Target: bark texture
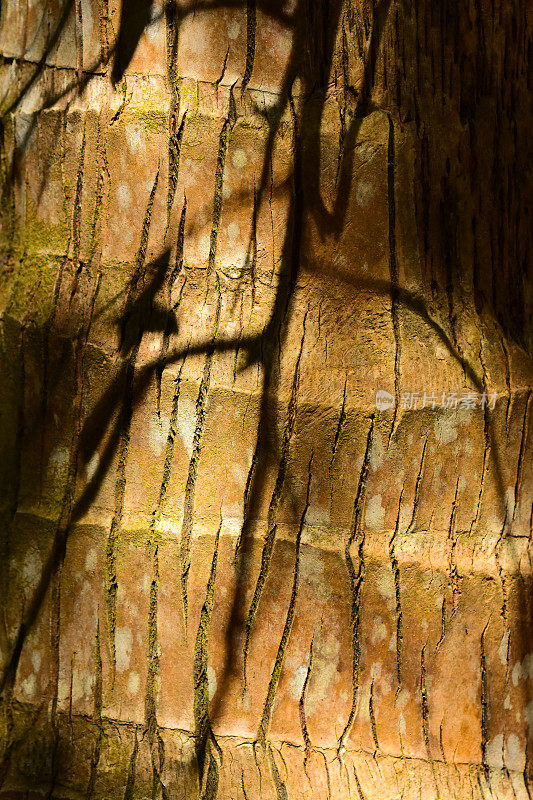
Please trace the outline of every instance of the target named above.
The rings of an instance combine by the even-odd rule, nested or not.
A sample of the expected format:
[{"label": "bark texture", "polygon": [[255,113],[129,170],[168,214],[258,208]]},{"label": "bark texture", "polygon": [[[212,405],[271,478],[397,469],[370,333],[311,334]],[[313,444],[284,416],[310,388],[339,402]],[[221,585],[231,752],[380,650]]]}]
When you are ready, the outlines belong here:
[{"label": "bark texture", "polygon": [[[157,0],[5,0],[0,27],[1,167],[0,383],[1,655],[0,796],[99,799],[320,800],[526,800],[533,773],[532,535],[533,531],[531,193],[531,5],[523,0],[331,0],[172,2],[163,7]],[[376,406],[376,391],[388,391],[392,407]]]}]

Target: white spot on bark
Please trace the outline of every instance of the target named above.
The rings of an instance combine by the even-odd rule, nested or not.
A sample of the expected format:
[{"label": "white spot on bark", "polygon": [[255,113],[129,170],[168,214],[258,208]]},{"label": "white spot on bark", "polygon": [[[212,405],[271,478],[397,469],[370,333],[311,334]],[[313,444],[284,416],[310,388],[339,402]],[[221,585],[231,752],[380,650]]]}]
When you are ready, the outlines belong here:
[{"label": "white spot on bark", "polygon": [[149,429],[149,442],[150,448],[154,454],[157,456],[161,455],[167,439],[167,433],[161,421],[156,414],[153,414],[150,420]]},{"label": "white spot on bark", "polygon": [[198,254],[201,259],[206,259],[209,257],[210,247],[210,234],[204,234],[199,238],[198,245]]},{"label": "white spot on bark", "polygon": [[92,672],[86,669],[82,670],[74,670],[72,676],[72,699],[74,703],[78,702],[81,698],[89,696],[92,691],[94,683],[94,676]]},{"label": "white spot on bark", "polygon": [[509,641],[510,631],[506,631],[503,636],[500,644],[498,650],[499,657],[502,665],[505,665],[507,662],[507,658]]},{"label": "white spot on bark", "polygon": [[503,768],[503,734],[498,734],[487,743],[486,752],[486,761],[489,766],[500,769]]},{"label": "white spot on bark", "polygon": [[525,720],[528,726],[528,737],[533,740],[533,700],[529,702],[524,711]]},{"label": "white spot on bark", "polygon": [[241,149],[237,149],[233,154],[232,159],[233,164],[237,169],[241,169],[246,165],[248,160],[245,151]]},{"label": "white spot on bark", "polygon": [[39,651],[38,650],[34,650],[31,657],[32,665],[35,672],[39,672],[41,665],[41,655]]},{"label": "white spot on bark", "polygon": [[88,481],[91,481],[94,476],[99,468],[100,460],[98,452],[95,452],[85,467],[86,475]]},{"label": "white spot on bark", "polygon": [[120,627],[116,629],[115,637],[116,655],[116,667],[118,672],[123,672],[129,668],[133,641],[132,633],[130,629],[126,627]]},{"label": "white spot on bark", "polygon": [[385,599],[391,601],[395,596],[395,588],[393,575],[391,569],[382,568],[379,573],[376,580],[376,587],[380,595]]},{"label": "white spot on bark", "polygon": [[307,668],[303,665],[297,668],[289,682],[289,692],[294,700],[298,701],[301,696],[307,673]]},{"label": "white spot on bark", "polygon": [[410,692],[406,689],[401,689],[397,694],[395,702],[397,707],[401,710],[403,710],[410,698]]},{"label": "white spot on bark", "polygon": [[127,183],[120,183],[116,190],[116,194],[119,206],[119,207],[123,208],[127,208],[131,205],[132,197],[130,189]]},{"label": "white spot on bark", "polygon": [[128,692],[131,696],[135,696],[138,692],[140,687],[140,678],[138,673],[134,671],[131,671],[128,677],[128,685],[127,683]]},{"label": "white spot on bark", "polygon": [[41,558],[37,550],[32,549],[26,553],[26,554],[22,570],[22,576],[25,582],[31,585],[35,584],[41,576],[42,564]]},{"label": "white spot on bark", "polygon": [[58,703],[64,703],[68,699],[70,692],[70,681],[65,678],[66,677],[61,677],[58,682]]},{"label": "white spot on bark", "polygon": [[434,426],[435,435],[438,443],[441,444],[448,444],[457,439],[458,433],[456,425],[456,415],[452,412],[444,412],[435,419]]},{"label": "white spot on bark", "polygon": [[210,665],[207,669],[208,694],[210,700],[212,699],[216,691],[217,687],[217,682],[215,670]]},{"label": "white spot on bark", "polygon": [[306,548],[302,554],[301,558],[300,575],[301,581],[311,587],[318,599],[324,601],[330,597],[330,593],[327,582],[323,579],[324,571],[324,563],[318,551],[314,548]]},{"label": "white spot on bark", "polygon": [[356,192],[356,203],[362,207],[366,207],[370,201],[374,193],[374,187],[368,182],[362,180],[358,182]]},{"label": "white spot on bark", "polygon": [[21,686],[23,694],[28,698],[30,698],[34,696],[36,689],[36,676],[32,673],[22,682]]},{"label": "white spot on bark", "polygon": [[374,435],[373,445],[370,456],[370,467],[372,471],[376,471],[382,463],[385,452],[385,448],[383,444],[383,440],[380,431],[377,431]]},{"label": "white spot on bark", "polygon": [[315,708],[317,703],[325,698],[331,696],[332,689],[338,677],[337,667],[339,659],[340,643],[333,634],[324,638],[322,633],[315,638],[315,643],[313,651],[313,667],[306,695],[307,707],[311,714]]},{"label": "white spot on bark", "polygon": [[385,509],[382,504],[382,494],[377,494],[371,498],[368,504],[365,515],[365,525],[371,530],[382,530],[384,525],[385,513]]},{"label": "white spot on bark", "polygon": [[241,28],[240,24],[237,20],[233,20],[228,26],[227,30],[228,32],[228,37],[232,40],[236,40],[239,35]]},{"label": "white spot on bark", "polygon": [[96,569],[97,563],[97,552],[94,548],[89,550],[86,556],[85,563],[85,568],[87,572],[92,572]]},{"label": "white spot on bark", "polygon": [[[146,136],[145,129],[142,125],[135,123],[128,123],[125,127],[125,133],[128,146],[132,154],[135,155],[143,153],[146,151]],[[121,184],[121,186],[125,186],[125,184]]]},{"label": "white spot on bark", "polygon": [[56,477],[67,471],[70,456],[69,452],[66,448],[58,447],[51,452],[48,462],[48,468]]},{"label": "white spot on bark", "polygon": [[406,734],[406,724],[405,719],[403,714],[400,714],[398,727],[400,735],[403,736],[407,735]]},{"label": "white spot on bark", "polygon": [[524,768],[525,756],[525,748],[516,734],[510,734],[507,738],[505,748],[505,765],[509,770],[522,772]]},{"label": "white spot on bark", "polygon": [[381,662],[374,662],[371,667],[371,671],[370,669],[372,679],[377,680],[381,678],[382,667]]},{"label": "white spot on bark", "polygon": [[374,645],[382,641],[386,638],[387,630],[385,624],[380,616],[376,616],[374,619],[371,637],[372,644]]},{"label": "white spot on bark", "polygon": [[189,457],[192,457],[194,436],[196,425],[196,413],[195,406],[184,398],[180,403],[178,412],[177,425],[180,438],[185,449]]},{"label": "white spot on bark", "polygon": [[229,239],[234,242],[238,237],[240,233],[240,227],[237,222],[233,222],[228,225],[227,231]]},{"label": "white spot on bark", "polygon": [[516,662],[513,668],[512,677],[513,685],[517,686],[519,680],[525,680],[526,678],[533,679],[533,653],[529,653],[524,658],[522,662]]}]

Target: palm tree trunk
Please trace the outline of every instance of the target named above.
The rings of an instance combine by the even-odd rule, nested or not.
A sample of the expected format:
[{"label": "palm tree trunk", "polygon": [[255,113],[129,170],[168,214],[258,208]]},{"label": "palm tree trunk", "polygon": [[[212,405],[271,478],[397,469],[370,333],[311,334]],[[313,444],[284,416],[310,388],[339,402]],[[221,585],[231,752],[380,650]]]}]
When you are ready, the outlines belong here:
[{"label": "palm tree trunk", "polygon": [[5,0],[0,27],[2,124],[0,407],[2,559],[0,796],[241,800],[273,798],[436,799],[528,798],[532,774],[533,686],[531,555],[533,527],[531,214],[529,165],[531,20],[526,3],[375,0],[188,2],[65,0],[65,4]]}]

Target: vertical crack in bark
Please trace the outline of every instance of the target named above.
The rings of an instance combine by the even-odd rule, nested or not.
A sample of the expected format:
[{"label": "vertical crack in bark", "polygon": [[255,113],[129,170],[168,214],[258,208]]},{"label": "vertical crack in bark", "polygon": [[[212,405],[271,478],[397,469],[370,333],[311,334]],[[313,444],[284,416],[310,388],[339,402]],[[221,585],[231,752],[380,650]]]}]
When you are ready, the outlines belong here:
[{"label": "vertical crack in bark", "polygon": [[245,69],[242,82],[241,91],[242,98],[251,78],[254,66],[256,42],[257,10],[256,5],[256,0],[247,0],[246,5],[246,58]]},{"label": "vertical crack in bark", "polygon": [[150,587],[148,622],[148,669],[146,681],[145,704],[145,722],[150,750],[152,769],[152,798],[156,798],[159,789],[164,800],[168,799],[168,793],[162,779],[165,757],[164,743],[160,733],[157,718],[157,707],[160,655],[160,648],[158,634],[158,609],[159,569],[159,542],[149,542],[149,549],[151,550],[152,576]]},{"label": "vertical crack in bark", "polygon": [[[483,424],[484,446],[480,484],[475,513],[470,526],[469,533],[472,533],[478,522],[483,496],[489,456],[491,451],[490,432],[490,424],[488,404],[485,404],[483,411]],[[483,338],[480,345],[479,356],[482,368],[483,377],[482,380],[483,391],[487,394],[487,376],[486,367],[483,356]]]},{"label": "vertical crack in bark", "polygon": [[485,646],[484,638],[490,619],[490,617],[482,631],[480,639],[480,693],[481,715],[481,744],[482,766],[487,783],[490,785],[490,776],[489,767],[487,759],[488,731],[489,703],[488,683],[487,674]]},{"label": "vertical crack in bark", "polygon": [[[457,478],[454,497],[450,519],[448,533],[448,555],[449,583],[452,594],[452,615],[455,615],[457,608],[457,601],[458,597],[461,593],[460,584],[460,580],[455,561],[455,549],[457,544],[456,529],[455,523],[458,505],[457,502],[459,486],[459,478]],[[445,632],[445,615],[443,621],[443,632],[438,644],[440,644]],[[443,600],[443,614],[445,614],[445,603]]]},{"label": "vertical crack in bark", "polygon": [[102,711],[103,705],[103,679],[100,634],[100,625],[98,619],[97,623],[94,656],[94,677],[93,700],[93,721],[96,728],[96,738],[91,757],[90,772],[89,779],[86,791],[86,800],[91,800],[94,794],[94,790],[97,774],[98,767],[100,762],[103,736]]},{"label": "vertical crack in bark", "polygon": [[[65,268],[70,250],[74,227],[74,220],[76,209],[74,205],[71,218],[71,223],[63,256],[61,260],[54,284],[52,304],[50,313],[43,326],[43,374],[41,392],[41,406],[40,410],[41,422],[39,472],[39,493],[42,494],[43,472],[45,445],[44,435],[49,395],[49,377],[50,339],[56,317]],[[67,195],[64,172],[66,127],[67,123],[67,115],[65,110],[63,119],[61,145],[62,154],[61,159],[61,172],[64,201],[64,213],[68,214]],[[84,164],[80,157],[80,164]]]},{"label": "vertical crack in bark", "polygon": [[201,800],[216,800],[218,792],[219,778],[219,766],[217,761],[213,754],[210,751],[209,762],[205,781],[201,793]]},{"label": "vertical crack in bark", "polygon": [[402,649],[403,639],[402,616],[401,593],[400,570],[395,548],[397,536],[399,532],[401,505],[403,494],[403,485],[399,499],[397,517],[394,531],[389,543],[389,557],[393,574],[395,589],[396,632],[396,662],[398,689],[401,683]]},{"label": "vertical crack in bark", "polygon": [[374,705],[374,679],[372,678],[369,695],[369,717],[371,725],[372,735],[376,753],[379,749],[379,742],[377,732],[377,728]]},{"label": "vertical crack in bark", "polygon": [[126,784],[124,792],[123,800],[134,800],[135,791],[136,766],[138,751],[138,742],[137,727],[134,728],[134,742],[129,761]]},{"label": "vertical crack in bark", "polygon": [[[235,385],[237,378],[238,365],[240,352],[240,345],[242,337],[244,325],[244,293],[239,293],[239,330],[236,339],[234,360],[233,361],[233,384]],[[253,285],[252,290],[252,304],[254,301],[254,292],[255,288]],[[235,303],[237,303],[236,299]]]},{"label": "vertical crack in bark", "polygon": [[227,152],[232,132],[236,122],[237,117],[236,106],[232,87],[230,88],[229,107],[228,114],[223,124],[219,138],[219,143],[215,177],[215,181],[213,211],[208,264],[207,276],[208,278],[214,269],[216,256],[218,236],[221,216],[223,194],[222,196],[225,165]]},{"label": "vertical crack in bark", "polygon": [[178,229],[175,262],[167,281],[167,304],[168,318],[162,338],[159,361],[155,369],[156,381],[156,411],[160,419],[161,403],[162,381],[171,335],[175,328],[178,313],[187,281],[185,276],[183,280],[176,303],[172,306],[172,290],[175,282],[183,269],[184,260],[183,255],[187,204],[186,196],[184,199]]},{"label": "vertical crack in bark", "polygon": [[[31,309],[31,304],[21,322],[19,333],[17,355],[19,369],[17,387],[17,401],[15,432],[15,467],[13,471],[12,491],[6,506],[4,530],[0,546],[1,548],[2,564],[9,565],[11,557],[11,541],[13,525],[18,508],[21,488],[22,470],[22,449],[26,428],[25,398],[26,390],[26,382],[25,332],[27,324],[27,317]],[[0,604],[2,619],[1,637],[0,642],[3,651],[7,652],[9,647],[8,623],[6,618],[10,589],[9,570],[5,570],[6,574],[0,586]],[[0,763],[0,787],[1,789],[3,771]],[[11,683],[16,675],[10,674],[7,683]],[[6,730],[6,741],[9,741],[9,732]]]},{"label": "vertical crack in bark", "polygon": [[[188,598],[187,593],[190,564],[190,555],[196,484],[206,417],[207,404],[211,375],[211,370],[221,310],[221,295],[219,282],[217,278],[217,302],[211,343],[206,351],[203,373],[196,402],[196,422],[193,440],[193,447],[189,465],[184,502],[180,550],[181,588],[185,638],[187,638],[188,610]],[[209,289],[209,277],[214,269],[222,205],[222,190],[226,156],[231,136],[237,117],[233,86],[230,90],[228,114],[223,124],[220,134],[215,179],[213,212],[208,266],[206,278],[206,300]],[[215,774],[211,765],[207,773],[213,778]]]},{"label": "vertical crack in bark", "polygon": [[170,480],[174,455],[175,438],[177,433],[177,420],[178,416],[181,379],[182,372],[187,356],[185,355],[180,366],[179,372],[173,382],[174,388],[171,412],[170,416],[168,433],[165,448],[165,455],[162,479],[156,508],[153,510],[150,524],[151,528],[151,538],[155,538],[155,530],[162,514]]},{"label": "vertical crack in bark", "polygon": [[46,571],[41,576],[38,590],[28,612],[28,616],[22,620],[10,661],[10,667],[5,674],[12,673],[14,679],[18,662],[24,641],[34,619],[34,603],[37,609],[48,584],[44,581],[50,580],[50,646],[51,660],[49,684],[51,688],[50,715],[53,741],[51,763],[52,778],[50,796],[52,796],[57,778],[60,737],[60,729],[57,711],[60,668],[61,593],[61,585],[67,545],[67,539],[71,523],[74,493],[76,485],[81,427],[84,375],[84,349],[90,329],[96,296],[99,288],[99,273],[93,284],[92,295],[89,300],[89,309],[75,343],[74,354],[74,371],[76,386],[73,402],[73,424],[70,441],[68,470],[65,482],[58,521],[48,562],[51,567],[50,577],[46,580]]},{"label": "vertical crack in bark", "polygon": [[[100,264],[102,246],[101,239],[102,227],[101,223],[103,215],[104,201],[104,190],[106,178],[108,186],[111,179],[103,126],[103,113],[99,115],[98,123],[96,148],[97,164],[97,177],[95,193],[94,208],[91,225],[89,249],[89,258],[91,262],[94,258],[98,248],[99,251],[98,262]],[[100,240],[99,246],[96,244]]]},{"label": "vertical crack in bark", "polygon": [[510,416],[512,392],[511,383],[511,372],[509,350],[504,336],[501,336],[501,344],[504,355],[505,373],[505,379],[508,398],[507,397],[506,418],[506,436],[509,437]]},{"label": "vertical crack in bark", "polygon": [[73,251],[72,264],[75,278],[74,276],[71,293],[71,300],[76,290],[78,278],[82,268],[80,261],[81,223],[82,198],[86,141],[86,132],[84,124],[77,175],[72,218],[72,247]]},{"label": "vertical crack in bark", "polygon": [[158,166],[149,197],[142,226],[140,243],[136,258],[136,267],[129,286],[128,298],[129,302],[138,286],[140,280],[144,273],[144,269],[148,243],[154,203],[160,174],[160,167]]},{"label": "vertical crack in bark", "polygon": [[165,5],[166,28],[166,52],[167,74],[170,91],[169,123],[168,158],[167,220],[165,238],[169,228],[172,208],[178,181],[180,156],[183,137],[186,121],[187,112],[185,111],[178,125],[180,110],[179,81],[177,59],[177,53],[179,30],[176,13],[177,11],[175,2],[170,2]]},{"label": "vertical crack in bark", "polygon": [[343,428],[346,421],[346,412],[345,410],[346,406],[347,386],[348,374],[346,374],[343,392],[343,396],[341,408],[338,419],[333,443],[331,448],[332,452],[329,467],[329,474],[331,479],[333,466]]},{"label": "vertical crack in bark", "polygon": [[83,78],[84,58],[83,35],[83,0],[75,0],[75,23],[74,28],[76,51],[76,59],[78,80],[81,82]]},{"label": "vertical crack in bark", "polygon": [[251,309],[250,314],[252,314],[255,305],[256,295],[256,281],[257,259],[258,246],[257,245],[257,220],[259,209],[259,203],[257,189],[255,182],[254,181],[253,202],[253,221],[251,239],[251,249],[250,270],[250,274],[252,286],[251,301]]},{"label": "vertical crack in bark", "polygon": [[168,231],[170,224],[171,213],[178,182],[180,158],[184,132],[186,123],[187,113],[185,110],[178,127],[177,117],[179,113],[179,99],[176,101],[177,105],[171,109],[169,126],[170,130],[169,133],[168,156],[169,165],[167,201],[167,223],[166,230]]},{"label": "vertical crack in bark", "polygon": [[312,670],[313,662],[313,656],[314,634],[311,641],[309,653],[309,662],[299,701],[299,712],[300,726],[304,743],[305,750],[304,757],[304,769],[307,773],[307,762],[311,753],[312,745],[307,725],[305,706],[306,696],[308,685]]},{"label": "vertical crack in bark", "polygon": [[286,786],[282,779],[274,757],[272,747],[269,743],[266,747],[268,755],[271,772],[276,793],[277,800],[288,800],[288,795]]},{"label": "vertical crack in bark", "polygon": [[247,477],[243,500],[243,523],[237,541],[235,550],[234,563],[238,562],[242,543],[246,535],[250,521],[249,516],[250,505],[255,472],[259,458],[259,453],[261,445],[261,418],[260,418],[256,440],[256,444]]},{"label": "vertical crack in bark", "polygon": [[52,797],[57,780],[58,770],[58,758],[60,739],[60,732],[57,712],[59,677],[59,654],[60,632],[61,584],[63,558],[52,578],[50,588],[50,645],[51,659],[49,684],[51,688],[50,719],[52,737],[51,760],[51,784],[48,796]]},{"label": "vertical crack in bark", "polygon": [[131,422],[133,414],[133,391],[135,364],[139,346],[135,347],[125,368],[123,402],[119,413],[120,419],[120,433],[114,495],[114,511],[106,544],[105,577],[107,591],[106,596],[108,627],[108,635],[111,654],[112,680],[114,682],[116,666],[116,645],[115,641],[116,623],[116,602],[118,589],[117,568],[117,544],[122,519],[126,480],[126,466],[129,447]]},{"label": "vertical crack in bark", "polygon": [[187,592],[190,563],[190,554],[195,498],[196,484],[201,453],[203,435],[205,426],[212,365],[221,309],[221,298],[220,287],[217,280],[217,298],[211,343],[206,351],[203,373],[196,402],[196,421],[193,439],[192,452],[189,464],[185,493],[181,534],[180,555],[182,602],[183,607],[185,638],[187,635],[188,609],[188,599]]},{"label": "vertical crack in bark", "polygon": [[427,452],[428,436],[426,436],[423,447],[420,465],[415,485],[415,488],[413,504],[412,517],[406,532],[407,534],[411,533],[414,528],[416,513],[418,509],[421,491],[421,485],[423,476],[426,453]]},{"label": "vertical crack in bark", "polygon": [[353,765],[353,772],[357,790],[359,798],[359,800],[366,800],[366,797],[362,789],[362,788],[356,769],[355,765]]},{"label": "vertical crack in bark", "polygon": [[343,89],[342,102],[339,106],[339,112],[340,124],[337,166],[335,180],[335,191],[337,188],[338,184],[343,162],[346,134],[346,95],[349,88],[349,67],[348,44],[345,23],[345,16],[343,16],[341,24],[342,29],[341,52],[341,64],[343,84]]},{"label": "vertical crack in bark", "polygon": [[328,761],[325,753],[323,751],[322,753],[326,778],[326,794],[327,800],[331,800],[331,778],[330,774]]},{"label": "vertical crack in bark", "polygon": [[394,364],[395,384],[395,404],[389,439],[389,444],[395,430],[397,413],[399,404],[401,348],[401,336],[399,316],[399,281],[397,255],[396,230],[396,210],[395,177],[396,164],[394,134],[394,124],[390,115],[388,115],[389,132],[388,139],[387,181],[388,191],[388,223],[389,245],[389,267],[391,290],[391,312],[395,345],[395,360]]},{"label": "vertical crack in bark", "polygon": [[218,787],[218,764],[213,751],[213,746],[221,758],[221,750],[217,743],[212,729],[209,711],[209,693],[208,672],[209,636],[213,607],[219,544],[222,522],[221,517],[215,539],[214,549],[204,602],[200,614],[200,618],[194,648],[193,674],[194,694],[195,746],[199,772],[200,784],[204,781],[205,766],[206,756],[208,760],[207,776],[202,797],[207,798],[216,798]]},{"label": "vertical crack in bark", "polygon": [[98,33],[101,55],[101,63],[105,66],[105,70],[107,73],[109,58],[109,38],[108,34],[109,16],[109,11],[108,0],[98,0]]},{"label": "vertical crack in bark", "polygon": [[[258,576],[245,627],[245,640],[243,654],[244,663],[243,686],[243,693],[246,693],[247,679],[247,660],[252,630],[254,625],[257,611],[268,572],[276,534],[276,516],[285,480],[291,443],[294,431],[296,420],[301,358],[302,358],[306,330],[305,329],[308,309],[304,316],[302,338],[294,372],[286,422],[281,445],[281,454],[276,481],[269,505],[267,520],[267,533],[263,547],[260,571]],[[252,468],[248,477],[252,476]],[[251,479],[249,485],[252,485]]]},{"label": "vertical crack in bark", "polygon": [[[352,529],[345,545],[345,560],[349,576],[351,595],[350,620],[352,652],[352,700],[351,707],[347,721],[338,743],[337,754],[339,758],[346,751],[346,741],[352,727],[357,711],[359,684],[360,650],[360,609],[361,595],[365,571],[364,552],[365,534],[361,523],[366,491],[366,485],[372,449],[375,417],[373,413],[370,418],[370,422],[354,505]],[[358,565],[356,570],[351,550],[358,538],[357,557]]]},{"label": "vertical crack in bark", "polygon": [[299,585],[300,552],[301,546],[301,539],[310,502],[310,491],[311,487],[313,454],[312,453],[308,467],[308,478],[305,505],[300,520],[296,541],[296,550],[292,589],[284,627],[273,668],[270,680],[262,716],[256,737],[258,742],[264,746],[273,711],[273,706],[283,666],[285,654],[292,628]]},{"label": "vertical crack in bark", "polygon": [[[143,330],[141,321],[131,313],[135,295],[144,270],[152,213],[159,176],[158,168],[149,197],[142,228],[140,244],[136,261],[136,267],[129,286],[122,331],[122,349],[129,347],[129,355],[121,369],[123,385],[122,404],[119,413],[119,427],[120,433],[114,495],[114,510],[106,546],[105,573],[108,628],[108,635],[111,654],[112,680],[114,682],[116,670],[116,645],[115,641],[116,621],[116,602],[118,589],[117,574],[117,547],[119,532],[122,520],[126,481],[126,467],[128,455],[133,407],[134,386],[136,362]],[[136,325],[135,330],[130,330],[129,325]]]},{"label": "vertical crack in bark", "polygon": [[435,654],[437,654],[439,649],[443,642],[446,634],[447,626],[446,598],[443,596],[442,600],[441,609],[441,633],[438,641],[435,648]]},{"label": "vertical crack in bark", "polygon": [[177,317],[188,278],[184,277],[176,303],[172,307],[172,288],[175,280],[180,271],[183,261],[182,249],[183,243],[183,239],[180,240],[180,233],[182,235],[185,222],[186,200],[182,210],[178,239],[178,243],[176,259],[176,264],[167,282],[167,320],[161,341],[161,345],[158,362],[155,370],[156,384],[156,413],[161,423],[161,410],[162,380],[166,362],[170,341],[170,337],[175,328]]},{"label": "vertical crack in bark", "polygon": [[427,643],[425,643],[421,651],[420,672],[421,715],[422,719],[422,730],[428,761],[431,768],[437,800],[440,798],[440,794],[434,762],[433,756],[431,751],[429,721],[429,702],[427,686],[427,679],[425,658],[425,654]]},{"label": "vertical crack in bark", "polygon": [[528,424],[530,403],[533,393],[529,388],[526,393],[524,413],[522,425],[522,429],[520,445],[518,456],[514,494],[514,505],[511,526],[514,522],[516,517],[519,501],[520,488],[522,483],[524,457],[526,449],[528,434]]}]

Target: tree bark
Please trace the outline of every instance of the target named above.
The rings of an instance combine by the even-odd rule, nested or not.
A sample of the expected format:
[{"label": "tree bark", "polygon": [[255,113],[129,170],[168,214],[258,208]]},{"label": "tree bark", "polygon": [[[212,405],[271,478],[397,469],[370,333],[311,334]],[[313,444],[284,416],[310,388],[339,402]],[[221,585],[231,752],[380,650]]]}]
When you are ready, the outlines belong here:
[{"label": "tree bark", "polygon": [[529,798],[533,766],[532,540],[533,528],[531,207],[529,162],[531,11],[528,2],[399,0],[180,2],[83,0],[31,4],[5,0],[0,27],[2,128],[0,407],[2,558],[0,795],[177,800],[475,798]]}]

